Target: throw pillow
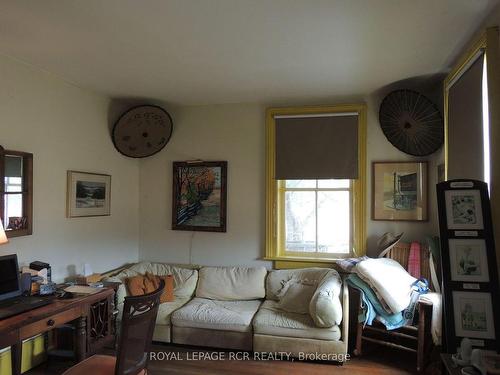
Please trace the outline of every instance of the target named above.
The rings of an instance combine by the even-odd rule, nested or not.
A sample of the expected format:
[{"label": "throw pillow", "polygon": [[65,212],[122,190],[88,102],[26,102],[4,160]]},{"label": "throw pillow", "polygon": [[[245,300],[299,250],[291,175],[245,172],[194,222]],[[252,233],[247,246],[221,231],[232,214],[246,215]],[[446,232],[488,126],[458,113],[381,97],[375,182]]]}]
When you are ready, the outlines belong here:
[{"label": "throw pillow", "polygon": [[128,277],[126,281],[130,296],[134,296],[143,295],[145,294],[145,277],[142,275],[136,275],[138,276]]},{"label": "throw pillow", "polygon": [[312,297],[316,289],[316,283],[305,280],[292,279],[285,283],[285,284],[278,295],[279,300],[278,307],[283,310],[289,312],[303,314],[309,314],[309,305]]},{"label": "throw pillow", "polygon": [[148,272],[146,275],[145,285],[146,293],[150,293],[154,291],[159,288],[160,282],[163,279],[165,283],[165,287],[163,292],[160,298],[160,303],[169,302],[174,301],[175,297],[173,293],[174,289],[174,281],[172,275],[159,276]]}]

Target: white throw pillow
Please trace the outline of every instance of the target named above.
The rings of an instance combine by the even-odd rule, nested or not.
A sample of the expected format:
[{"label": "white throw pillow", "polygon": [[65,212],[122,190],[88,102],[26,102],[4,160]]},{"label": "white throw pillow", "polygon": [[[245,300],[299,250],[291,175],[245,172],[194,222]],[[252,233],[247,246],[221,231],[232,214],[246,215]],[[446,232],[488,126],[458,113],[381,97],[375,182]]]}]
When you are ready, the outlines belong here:
[{"label": "white throw pillow", "polygon": [[312,282],[307,280],[300,280],[293,278],[286,282],[278,295],[279,300],[278,307],[283,310],[289,312],[303,314],[309,314],[309,305],[312,297],[316,289],[316,282]]}]

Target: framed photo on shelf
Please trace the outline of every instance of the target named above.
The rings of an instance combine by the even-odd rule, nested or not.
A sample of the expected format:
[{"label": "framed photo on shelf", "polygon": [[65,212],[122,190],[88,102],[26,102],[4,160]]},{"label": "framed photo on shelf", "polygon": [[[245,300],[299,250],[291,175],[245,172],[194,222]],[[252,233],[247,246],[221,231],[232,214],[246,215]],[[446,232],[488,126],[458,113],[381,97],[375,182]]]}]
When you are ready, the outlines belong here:
[{"label": "framed photo on shelf", "polygon": [[488,262],[486,248],[486,244],[484,239],[449,239],[449,249],[450,259],[451,279],[452,281],[475,282],[489,282]]},{"label": "framed photo on shelf", "polygon": [[495,339],[495,329],[494,325],[492,301],[490,293],[453,291],[452,295],[453,300],[455,327],[455,334],[460,337],[464,337],[482,339]]},{"label": "framed photo on shelf", "polygon": [[449,190],[445,192],[446,210],[448,229],[455,230],[481,230],[484,228],[483,223],[482,207],[480,194],[479,190]]},{"label": "framed photo on shelf", "polygon": [[372,169],[372,178],[373,182],[372,197],[372,216],[373,220],[409,221],[428,221],[427,198],[427,162],[373,162]]},{"label": "framed photo on shelf", "polygon": [[200,231],[217,232],[226,232],[226,207],[227,185],[227,161],[211,161],[209,162],[202,161],[198,162],[173,162],[172,230]]},{"label": "framed photo on shelf", "polygon": [[78,217],[103,216],[110,216],[111,185],[111,175],[74,171],[67,171],[67,217],[71,218]]}]

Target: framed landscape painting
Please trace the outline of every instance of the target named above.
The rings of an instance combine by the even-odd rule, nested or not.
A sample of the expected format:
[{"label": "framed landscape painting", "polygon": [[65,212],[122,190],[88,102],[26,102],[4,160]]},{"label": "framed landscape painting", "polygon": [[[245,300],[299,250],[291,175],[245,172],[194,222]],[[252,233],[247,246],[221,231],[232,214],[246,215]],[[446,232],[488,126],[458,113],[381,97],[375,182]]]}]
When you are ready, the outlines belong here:
[{"label": "framed landscape painting", "polygon": [[67,171],[67,217],[108,216],[110,215],[111,179],[110,175],[90,173],[74,171]]},{"label": "framed landscape painting", "polygon": [[373,220],[411,221],[428,221],[427,206],[427,162],[374,162],[372,172],[373,185],[372,196],[372,216]]},{"label": "framed landscape painting", "polygon": [[175,230],[226,232],[226,207],[227,185],[227,161],[212,161],[210,162],[173,162],[173,184],[172,229]]}]

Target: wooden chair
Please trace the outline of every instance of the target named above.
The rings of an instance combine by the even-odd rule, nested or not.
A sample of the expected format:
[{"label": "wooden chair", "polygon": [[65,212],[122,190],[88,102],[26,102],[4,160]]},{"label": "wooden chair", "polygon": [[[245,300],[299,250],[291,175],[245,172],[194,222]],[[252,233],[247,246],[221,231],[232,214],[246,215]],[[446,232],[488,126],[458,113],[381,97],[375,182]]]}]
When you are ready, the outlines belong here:
[{"label": "wooden chair", "polygon": [[139,296],[135,296],[125,297],[120,337],[116,357],[104,355],[94,355],[79,363],[67,370],[63,375],[146,375],[153,334],[160,300],[160,296],[164,289],[166,283],[162,280],[158,289],[151,293]]},{"label": "wooden chair", "polygon": [[[398,349],[416,353],[417,359],[417,371],[423,371],[425,364],[425,359],[429,352],[432,346],[431,326],[432,310],[432,304],[419,301],[417,309],[417,317],[418,321],[413,325],[406,326],[393,330],[387,330],[383,324],[374,321],[372,326],[367,325],[363,328],[363,323],[357,323],[356,339],[354,355],[362,355],[362,342],[366,341]],[[400,263],[406,269],[408,269],[408,259],[410,251],[410,244],[406,243],[398,243],[384,256],[393,259]],[[421,266],[420,268],[421,276],[431,282],[429,258],[429,250],[426,246],[421,246],[420,262]]]}]

